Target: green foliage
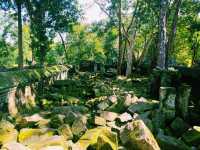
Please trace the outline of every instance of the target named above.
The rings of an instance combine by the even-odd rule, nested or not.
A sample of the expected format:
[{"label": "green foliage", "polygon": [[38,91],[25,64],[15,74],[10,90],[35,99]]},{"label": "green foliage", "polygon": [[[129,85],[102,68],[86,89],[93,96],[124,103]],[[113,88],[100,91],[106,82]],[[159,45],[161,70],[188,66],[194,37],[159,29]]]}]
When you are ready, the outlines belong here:
[{"label": "green foliage", "polygon": [[[16,65],[17,55],[16,35],[16,24],[14,19],[12,15],[14,14],[10,13],[5,13],[1,16],[0,17],[0,22],[4,22],[3,23],[0,28],[0,66],[8,67],[12,67]],[[0,12],[3,13],[3,12],[4,11]]]},{"label": "green foliage", "polygon": [[53,0],[49,0],[39,1],[29,0],[24,2],[29,15],[31,22],[31,33],[32,31],[31,39],[32,41],[31,46],[40,63],[40,64],[44,65],[45,57],[49,49],[49,46],[55,36],[56,31],[57,32],[64,32],[69,31],[71,26],[76,22],[79,17],[79,10],[77,6],[77,1],[75,0],[59,0],[61,1]]},{"label": "green foliage", "polygon": [[60,43],[55,43],[51,45],[50,46],[50,50],[47,52],[46,61],[48,64],[63,64],[65,60],[65,55],[63,47]]},{"label": "green foliage", "polygon": [[82,25],[77,25],[73,27],[73,32],[70,36],[70,40],[68,44],[67,54],[69,63],[73,64],[77,64],[80,63],[81,60],[88,60],[95,61],[100,63],[104,63],[105,59],[105,53],[103,47],[102,39],[99,37],[98,37],[96,33],[91,32],[89,27]]},{"label": "green foliage", "polygon": [[[85,60],[89,61],[93,61],[98,63],[112,65],[117,63],[118,53],[118,18],[117,13],[119,8],[118,1],[114,0],[97,1],[100,7],[108,16],[107,20],[102,21],[88,25],[80,23],[77,23],[82,13],[77,0],[63,0],[59,1],[55,0],[48,0],[38,1],[32,0],[18,1],[0,0],[0,11],[5,13],[0,17],[0,21],[3,23],[0,29],[0,65],[2,66],[11,67],[16,66],[18,57],[17,40],[17,26],[16,21],[17,17],[16,8],[16,2],[21,2],[23,14],[23,38],[24,64],[29,65],[34,64],[34,62],[42,64],[61,64],[65,63],[76,64],[76,65]],[[159,36],[158,23],[160,4],[160,0],[139,0],[133,1],[125,0],[121,0],[122,4],[122,44],[124,64],[126,64],[127,58],[127,50],[130,46],[131,42],[135,44],[132,49],[134,67],[145,65],[154,67],[156,64],[158,49]],[[199,63],[200,55],[199,47],[200,49],[200,34],[199,11],[200,5],[199,1],[182,0],[176,30],[176,35],[173,43],[172,49],[169,53],[169,61],[170,65],[180,65],[191,66]],[[167,33],[169,36],[174,17],[175,10],[175,0],[173,0],[168,4]],[[59,42],[57,39],[59,39],[58,34],[63,36],[63,42]],[[136,29],[136,36],[135,40],[131,41],[133,37],[131,37]],[[129,28],[132,18],[133,20],[133,24]],[[131,16],[134,14],[134,20]]]}]

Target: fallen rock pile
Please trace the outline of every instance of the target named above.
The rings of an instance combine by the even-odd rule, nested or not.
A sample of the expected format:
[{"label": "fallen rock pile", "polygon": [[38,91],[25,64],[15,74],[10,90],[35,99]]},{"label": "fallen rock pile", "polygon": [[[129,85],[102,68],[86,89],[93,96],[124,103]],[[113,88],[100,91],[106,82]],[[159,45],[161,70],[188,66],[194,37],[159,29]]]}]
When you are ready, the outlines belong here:
[{"label": "fallen rock pile", "polygon": [[[90,97],[86,100],[81,99],[87,95],[93,95],[91,94],[83,94],[83,97],[75,97],[74,92],[71,96],[67,91],[68,99],[64,99],[65,95],[61,98],[65,90],[67,90],[69,85],[67,81],[58,83],[52,87],[60,88],[62,91],[55,90],[54,92],[61,96],[56,98],[55,94],[51,103],[51,107],[42,107],[47,104],[40,103],[42,109],[37,113],[31,115],[25,114],[20,114],[14,118],[9,119],[5,117],[0,123],[0,144],[2,150],[88,150],[94,149],[101,150],[175,150],[196,150],[200,149],[200,126],[194,126],[187,122],[183,117],[176,115],[175,108],[175,103],[176,97],[173,89],[167,87],[167,93],[164,88],[162,90],[161,97],[159,101],[147,99],[143,97],[139,97],[131,91],[123,91],[114,84],[111,83],[107,84],[108,90],[105,86],[105,81],[101,84],[96,84],[101,81],[93,77],[85,79],[88,80],[92,79],[96,82],[94,83],[90,81],[88,86],[96,89],[87,89],[87,91],[92,91],[94,97]],[[41,100],[47,98],[41,96]],[[52,91],[50,88],[47,93]],[[105,89],[101,88],[103,85]]]}]

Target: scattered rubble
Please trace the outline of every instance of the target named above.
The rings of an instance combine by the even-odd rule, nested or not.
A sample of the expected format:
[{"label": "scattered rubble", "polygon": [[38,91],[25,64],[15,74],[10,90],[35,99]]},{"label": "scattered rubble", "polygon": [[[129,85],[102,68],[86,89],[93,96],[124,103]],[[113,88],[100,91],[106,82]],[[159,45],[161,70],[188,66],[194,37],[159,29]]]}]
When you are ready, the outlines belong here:
[{"label": "scattered rubble", "polygon": [[[38,102],[44,110],[28,114],[20,114],[14,118],[0,120],[0,144],[2,150],[84,150],[88,149],[117,150],[133,150],[131,149],[146,150],[197,150],[200,146],[200,126],[189,123],[187,118],[189,114],[188,105],[189,94],[191,89],[187,86],[182,86],[178,91],[181,93],[177,93],[176,89],[172,87],[160,87],[160,97],[157,101],[146,98],[143,90],[139,95],[136,89],[132,89],[137,85],[141,84],[142,79],[132,80],[120,77],[113,80],[109,79],[103,80],[94,75],[84,73],[64,81],[59,81],[47,89],[45,95],[40,95],[42,101]],[[144,90],[144,87],[137,87]],[[109,73],[107,76],[111,76]]]}]

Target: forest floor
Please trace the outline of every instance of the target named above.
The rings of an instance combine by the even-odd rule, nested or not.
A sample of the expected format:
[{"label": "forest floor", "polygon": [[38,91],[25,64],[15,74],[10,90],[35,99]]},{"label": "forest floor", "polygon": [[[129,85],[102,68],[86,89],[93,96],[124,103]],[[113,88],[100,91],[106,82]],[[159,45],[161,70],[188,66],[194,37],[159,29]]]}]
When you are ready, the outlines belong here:
[{"label": "forest floor", "polygon": [[[176,118],[172,126],[163,130],[159,130],[157,126],[160,120],[156,120],[159,115],[159,101],[148,99],[148,77],[136,75],[131,78],[127,78],[120,76],[117,77],[113,76],[112,77],[99,74],[94,74],[86,72],[80,72],[71,76],[66,80],[57,81],[49,87],[47,87],[37,96],[37,100],[34,104],[30,104],[29,109],[23,109],[21,114],[14,118],[8,116],[4,116],[4,120],[0,123],[0,128],[7,130],[3,132],[4,136],[0,137],[0,141],[4,148],[11,150],[10,147],[18,147],[17,150],[25,149],[42,150],[62,150],[66,149],[79,150],[83,149],[114,150],[139,149],[143,150],[147,149],[152,150],[157,150],[164,146],[168,145],[171,150],[175,148],[184,149],[190,149],[190,146],[186,145],[180,138],[183,132],[188,128],[186,123],[180,126],[184,131],[178,132],[173,134],[173,131],[177,129],[177,122],[180,123],[180,118]],[[5,143],[11,139],[16,142]],[[31,105],[35,105],[34,109]],[[167,132],[167,136],[163,134]]]}]

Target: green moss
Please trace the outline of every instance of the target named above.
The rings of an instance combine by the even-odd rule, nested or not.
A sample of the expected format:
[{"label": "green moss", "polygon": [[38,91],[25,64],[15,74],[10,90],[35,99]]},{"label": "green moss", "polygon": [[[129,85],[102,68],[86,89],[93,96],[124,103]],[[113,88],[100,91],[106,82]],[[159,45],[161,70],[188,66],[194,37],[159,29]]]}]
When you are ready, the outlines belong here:
[{"label": "green moss", "polygon": [[43,68],[31,69],[20,71],[0,72],[0,90],[6,89],[12,87],[20,86],[21,85],[25,85],[30,82],[33,82],[41,80],[43,78],[47,78],[60,72],[68,69],[68,67],[66,66],[58,65],[60,66],[55,66],[47,67]]},{"label": "green moss", "polygon": [[106,149],[105,147],[110,147],[107,149],[111,150],[117,150],[118,148],[118,144],[117,135],[115,133],[111,132],[109,128],[103,127],[99,127],[87,131],[80,139],[77,143],[81,148],[86,149],[90,146],[94,146],[95,149]]}]

